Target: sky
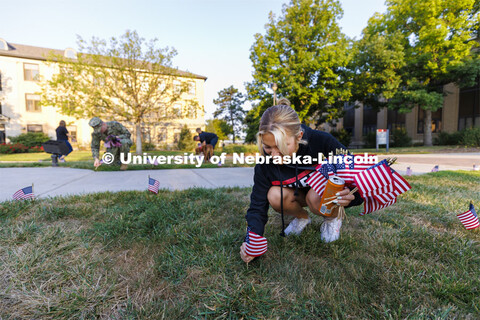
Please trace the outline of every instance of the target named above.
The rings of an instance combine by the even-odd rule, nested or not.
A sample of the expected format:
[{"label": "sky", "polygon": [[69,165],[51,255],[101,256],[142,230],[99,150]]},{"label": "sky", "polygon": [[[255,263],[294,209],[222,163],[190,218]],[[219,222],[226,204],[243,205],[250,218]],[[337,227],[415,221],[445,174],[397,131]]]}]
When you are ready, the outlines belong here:
[{"label": "sky", "polygon": [[[18,0],[12,1],[0,0],[1,23],[0,28],[0,37],[8,42],[56,49],[77,48],[77,34],[87,41],[94,37],[106,39],[124,34],[126,30],[136,30],[140,36],[148,40],[157,37],[159,47],[176,48],[177,54],[172,64],[180,69],[208,77],[205,83],[205,103],[206,119],[212,118],[216,107],[213,102],[219,91],[232,85],[245,94],[245,83],[251,82],[253,69],[249,56],[255,33],[265,34],[265,25],[268,21],[269,12],[273,12],[278,18],[281,14],[283,4],[291,2],[287,0],[138,0],[134,1],[116,0],[84,0],[80,1],[66,0]],[[384,0],[339,0],[345,13],[339,23],[344,33],[350,37],[360,38],[362,29],[366,26],[369,18],[376,12],[385,12]]]}]

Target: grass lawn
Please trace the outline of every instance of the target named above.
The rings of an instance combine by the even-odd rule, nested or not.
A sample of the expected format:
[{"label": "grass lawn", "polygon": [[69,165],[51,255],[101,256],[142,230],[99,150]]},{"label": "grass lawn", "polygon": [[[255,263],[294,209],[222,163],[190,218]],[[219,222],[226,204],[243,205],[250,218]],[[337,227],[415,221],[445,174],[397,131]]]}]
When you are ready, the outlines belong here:
[{"label": "grass lawn", "polygon": [[[44,153],[21,153],[17,154],[0,154],[0,168],[21,167],[49,167],[52,163],[50,154]],[[66,158],[67,162],[63,163],[59,163],[59,167],[67,167],[81,169],[88,169],[93,170],[93,160],[90,151],[74,151]],[[132,164],[128,166],[128,170],[141,170],[164,169],[197,168],[195,164],[176,164],[172,162],[171,164],[152,165],[146,164],[144,165]],[[150,151],[146,154],[157,156],[172,156],[179,155],[184,156],[186,152],[180,151]],[[119,166],[110,165],[102,165],[96,171],[119,171]],[[233,165],[233,161],[231,159],[227,159],[226,163],[222,164],[222,166],[227,167],[254,166],[252,165],[243,165],[237,164]],[[200,168],[217,168],[218,164],[207,163],[203,163]],[[221,152],[215,152],[215,155],[221,156]]]},{"label": "grass lawn", "polygon": [[456,217],[457,213],[466,211],[469,200],[474,200],[480,209],[480,173],[442,171],[421,176],[407,177],[413,189],[400,197],[398,203],[382,211],[362,217],[358,215],[360,207],[348,209],[340,240],[329,244],[321,243],[319,231],[321,219],[316,217],[302,235],[284,238],[279,235],[281,222],[279,215],[271,211],[265,234],[269,242],[269,249],[264,256],[247,265],[240,260],[239,250],[245,231],[244,215],[249,203],[249,189],[194,189],[173,192],[163,190],[157,195],[141,192],[104,193],[24,202],[0,202],[0,318],[5,319],[358,319],[475,319],[480,317],[480,232],[465,230]]},{"label": "grass lawn", "polygon": [[[357,154],[370,153],[375,154],[411,154],[434,153],[467,152],[480,152],[480,148],[468,148],[461,146],[434,146],[432,147],[420,147],[390,148],[388,153],[382,147],[378,152],[374,149],[350,149],[351,152]],[[0,154],[0,168],[13,167],[36,167],[51,166],[51,161],[50,154],[44,153],[21,153],[19,154]],[[85,169],[93,169],[93,162],[90,151],[73,151],[67,158],[67,162],[60,164],[61,166]],[[195,165],[161,165],[157,166],[147,165],[132,165],[127,170],[163,169],[182,168],[195,168]],[[147,154],[157,156],[162,155],[166,156],[173,155],[184,155],[184,151],[148,151]],[[103,166],[98,169],[101,170],[110,171],[120,169],[117,167],[113,167]],[[228,167],[234,166],[230,160],[224,165]],[[206,164],[201,167],[215,167],[215,165],[210,164]],[[222,151],[215,151],[215,155],[220,155]]]}]

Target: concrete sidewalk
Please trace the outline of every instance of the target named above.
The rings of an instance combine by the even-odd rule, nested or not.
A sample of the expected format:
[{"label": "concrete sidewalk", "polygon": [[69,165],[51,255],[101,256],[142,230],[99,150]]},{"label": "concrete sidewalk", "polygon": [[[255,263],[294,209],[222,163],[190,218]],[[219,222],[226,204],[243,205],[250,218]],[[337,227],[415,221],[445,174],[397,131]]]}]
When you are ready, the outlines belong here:
[{"label": "concrete sidewalk", "polygon": [[148,175],[160,181],[160,188],[172,190],[181,190],[195,187],[210,188],[216,188],[229,186],[248,187],[253,186],[253,167],[231,168],[182,169],[160,170],[103,171],[99,172],[84,169],[60,168],[46,167],[48,168],[0,168],[0,201],[12,200],[12,195],[21,188],[34,184],[34,194],[40,198],[111,191],[112,192],[138,190],[147,190],[148,184]]},{"label": "concrete sidewalk", "polygon": [[[35,195],[40,198],[110,191],[147,190],[148,175],[160,181],[160,188],[172,190],[180,190],[194,187],[215,188],[228,186],[249,187],[253,186],[253,177],[254,171],[253,167],[188,169],[151,170],[105,171],[97,172],[92,170],[80,169],[43,167],[45,168],[0,168],[0,201],[12,200],[12,195],[21,188],[34,184]],[[430,172],[435,165],[439,165],[439,170],[463,170],[472,171],[474,163],[480,167],[480,153],[453,153],[449,154],[421,154],[381,155],[378,159],[397,157],[397,161],[392,167],[404,176],[408,167],[412,168],[413,174],[422,174]]]}]

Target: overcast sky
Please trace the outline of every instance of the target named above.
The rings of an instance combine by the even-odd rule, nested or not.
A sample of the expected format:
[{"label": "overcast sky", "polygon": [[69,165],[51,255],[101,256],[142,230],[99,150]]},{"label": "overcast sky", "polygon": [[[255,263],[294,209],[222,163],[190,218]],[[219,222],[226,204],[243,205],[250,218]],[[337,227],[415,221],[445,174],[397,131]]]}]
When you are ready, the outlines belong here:
[{"label": "overcast sky", "polygon": [[[147,39],[158,38],[160,47],[173,47],[179,52],[173,61],[174,66],[208,77],[205,86],[205,101],[206,118],[211,118],[215,107],[212,101],[220,90],[232,85],[244,92],[244,83],[251,81],[252,65],[249,59],[249,49],[254,44],[254,33],[264,34],[269,12],[273,12],[278,17],[281,13],[282,5],[288,1],[276,0],[143,0],[132,1],[116,0],[85,0],[79,1],[39,0],[17,0],[13,1],[2,1],[0,10],[2,14],[0,32],[0,37],[9,42],[58,49],[69,47],[77,48],[76,34],[89,41],[92,36],[101,38],[118,37],[128,29],[137,31],[139,35]],[[347,36],[359,38],[362,30],[366,25],[369,18],[376,12],[385,12],[384,0],[340,0],[345,15],[340,22],[342,30]]]}]

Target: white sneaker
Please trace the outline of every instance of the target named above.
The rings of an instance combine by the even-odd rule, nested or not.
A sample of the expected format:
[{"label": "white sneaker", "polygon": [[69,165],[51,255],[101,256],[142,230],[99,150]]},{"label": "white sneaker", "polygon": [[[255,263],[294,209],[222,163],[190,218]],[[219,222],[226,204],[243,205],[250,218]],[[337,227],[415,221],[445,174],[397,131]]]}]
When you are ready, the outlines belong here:
[{"label": "white sneaker", "polygon": [[299,235],[304,229],[307,225],[311,223],[311,221],[310,217],[308,218],[297,218],[293,219],[286,229],[284,230],[286,235],[294,234],[295,235]]},{"label": "white sneaker", "polygon": [[342,219],[338,218],[325,218],[320,228],[321,234],[321,240],[322,240],[327,243],[335,241],[339,239],[340,235],[340,229],[342,225]]}]

